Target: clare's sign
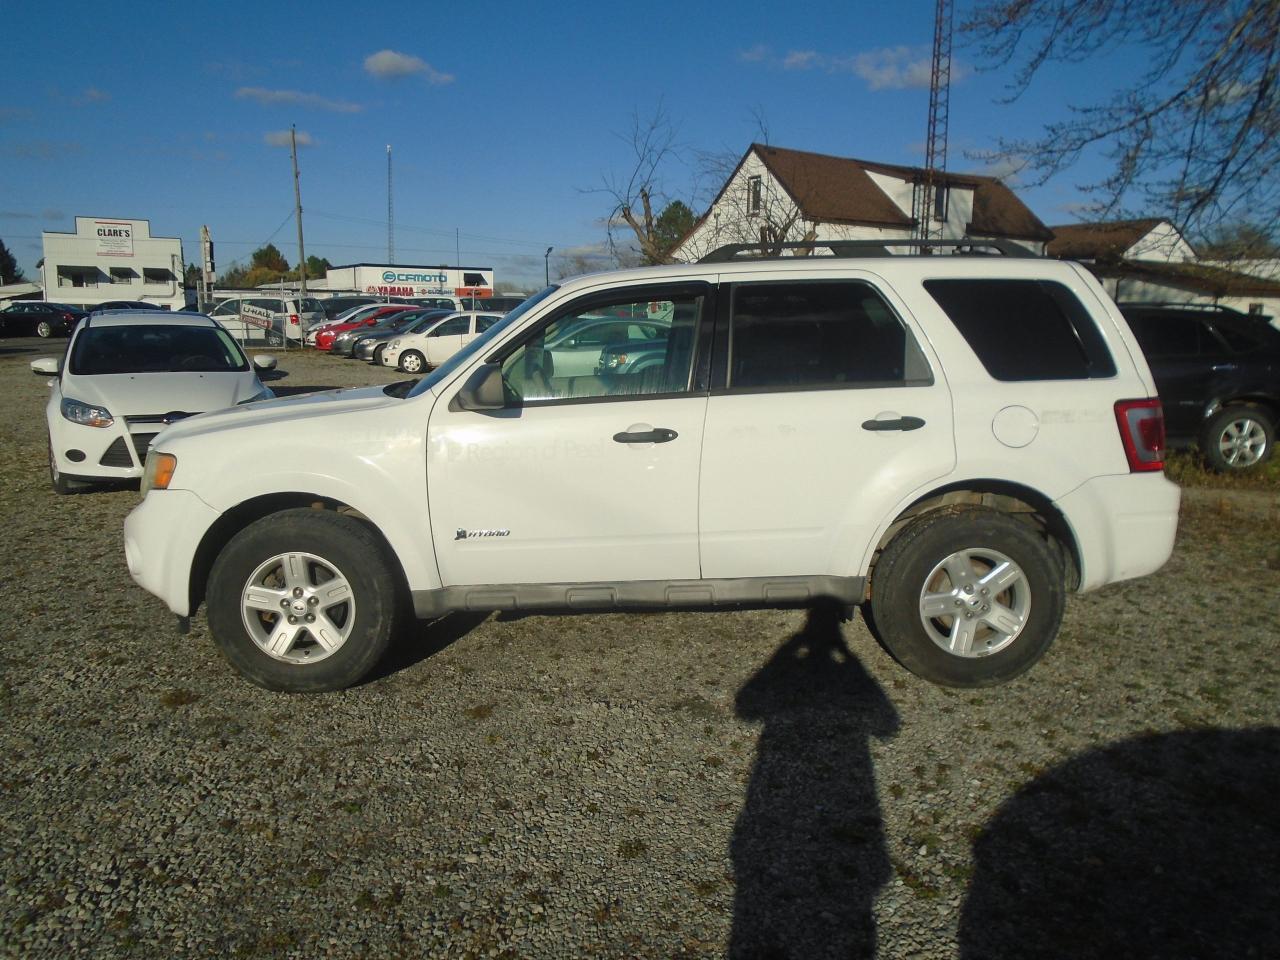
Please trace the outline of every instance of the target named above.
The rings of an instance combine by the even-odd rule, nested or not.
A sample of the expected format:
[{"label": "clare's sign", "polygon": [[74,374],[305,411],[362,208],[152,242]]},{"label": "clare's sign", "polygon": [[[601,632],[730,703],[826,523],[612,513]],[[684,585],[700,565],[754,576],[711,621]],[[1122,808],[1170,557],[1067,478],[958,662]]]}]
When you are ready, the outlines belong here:
[{"label": "clare's sign", "polygon": [[129,222],[108,221],[98,220],[93,222],[96,239],[96,251],[98,256],[120,256],[129,257],[133,256],[133,224]]}]

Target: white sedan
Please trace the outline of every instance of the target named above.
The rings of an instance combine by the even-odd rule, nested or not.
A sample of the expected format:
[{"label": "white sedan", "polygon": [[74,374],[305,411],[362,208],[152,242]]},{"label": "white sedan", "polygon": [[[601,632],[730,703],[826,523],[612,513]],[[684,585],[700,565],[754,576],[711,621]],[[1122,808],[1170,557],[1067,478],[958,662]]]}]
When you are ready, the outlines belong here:
[{"label": "white sedan", "polygon": [[223,327],[207,316],[191,313],[121,311],[93,315],[81,322],[72,335],[65,358],[47,357],[31,362],[33,373],[51,377],[47,416],[51,478],[54,491],[62,495],[92,482],[125,480],[140,477],[150,441],[168,424],[193,415],[275,396],[259,380],[256,371],[274,369],[275,357],[260,355],[250,364],[245,354]]},{"label": "white sedan", "polygon": [[502,314],[490,314],[474,312],[459,312],[445,316],[419,331],[392,340],[383,351],[381,364],[416,374],[438,366],[469,343],[478,333],[482,333],[502,318]]}]

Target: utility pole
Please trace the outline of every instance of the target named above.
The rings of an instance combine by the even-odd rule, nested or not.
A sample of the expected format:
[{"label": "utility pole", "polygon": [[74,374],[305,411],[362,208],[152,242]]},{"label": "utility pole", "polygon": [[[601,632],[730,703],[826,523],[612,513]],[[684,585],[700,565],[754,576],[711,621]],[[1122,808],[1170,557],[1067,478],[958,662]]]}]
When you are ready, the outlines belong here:
[{"label": "utility pole", "polygon": [[392,148],[389,143],[386,148],[387,156],[387,223],[388,227],[387,244],[387,260],[389,265],[394,265],[394,218],[392,164]]},{"label": "utility pole", "polygon": [[214,274],[215,270],[214,249],[210,231],[207,225],[201,225],[201,290],[199,307],[203,308],[205,304],[213,301]]},{"label": "utility pole", "polygon": [[295,198],[295,214],[297,226],[300,286],[300,298],[305,298],[307,294],[307,283],[306,262],[303,235],[302,208],[300,200],[300,186],[297,159],[296,125],[291,125],[291,145]]}]

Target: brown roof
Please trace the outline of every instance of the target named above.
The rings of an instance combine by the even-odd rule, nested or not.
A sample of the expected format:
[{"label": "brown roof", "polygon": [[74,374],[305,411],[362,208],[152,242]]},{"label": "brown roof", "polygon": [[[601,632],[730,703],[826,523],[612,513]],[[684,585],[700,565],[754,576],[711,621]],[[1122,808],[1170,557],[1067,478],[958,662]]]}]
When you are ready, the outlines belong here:
[{"label": "brown roof", "polygon": [[1158,218],[1148,218],[1135,220],[1057,225],[1050,227],[1055,237],[1047,246],[1047,254],[1063,259],[1088,260],[1113,260],[1121,258],[1126,251],[1164,221]]},{"label": "brown roof", "polygon": [[[754,150],[808,218],[816,221],[857,223],[910,228],[912,221],[869,176],[868,171],[887,175],[910,182],[925,177],[924,169],[826,155],[753,143],[748,152]],[[943,172],[938,175],[942,184],[974,190],[973,216],[965,231],[969,234],[1049,241],[1054,235],[1003,183],[991,177]]]},{"label": "brown roof", "polygon": [[1280,297],[1280,282],[1205,264],[1192,262],[1170,262],[1127,260],[1119,260],[1111,262],[1095,262],[1087,266],[1097,276],[1124,279],[1136,279],[1194,291],[1217,297],[1229,296],[1242,297]]}]

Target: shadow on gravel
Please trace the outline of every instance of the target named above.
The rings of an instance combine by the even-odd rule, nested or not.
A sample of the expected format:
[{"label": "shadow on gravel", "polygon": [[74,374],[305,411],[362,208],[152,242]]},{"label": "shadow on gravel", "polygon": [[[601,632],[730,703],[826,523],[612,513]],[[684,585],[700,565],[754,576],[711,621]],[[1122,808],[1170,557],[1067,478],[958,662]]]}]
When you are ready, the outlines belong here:
[{"label": "shadow on gravel", "polygon": [[488,612],[455,612],[428,623],[411,619],[408,626],[395,639],[386,655],[377,667],[357,685],[362,686],[411,668],[446,649],[480,625],[488,616]]},{"label": "shadow on gravel", "polygon": [[731,845],[736,881],[734,916],[729,955],[734,958],[872,957],[877,950],[872,901],[891,875],[869,744],[871,737],[890,737],[899,729],[898,712],[846,645],[839,628],[844,609],[837,601],[820,602],[811,608],[805,628],[781,647],[767,664],[738,691],[735,711],[741,719],[763,722],[756,760]]},{"label": "shadow on gravel", "polygon": [[975,844],[975,870],[959,925],[960,955],[968,960],[1014,958],[1238,958],[1274,956],[1280,937],[1280,893],[1273,874],[1280,861],[1280,728],[1175,733],[1138,738],[1082,755],[1043,774],[1002,806]]}]

